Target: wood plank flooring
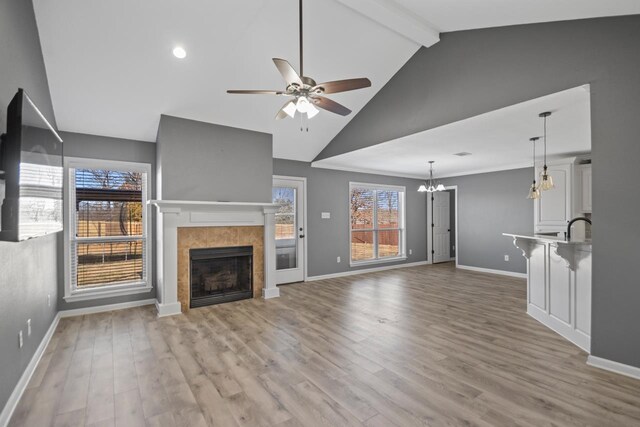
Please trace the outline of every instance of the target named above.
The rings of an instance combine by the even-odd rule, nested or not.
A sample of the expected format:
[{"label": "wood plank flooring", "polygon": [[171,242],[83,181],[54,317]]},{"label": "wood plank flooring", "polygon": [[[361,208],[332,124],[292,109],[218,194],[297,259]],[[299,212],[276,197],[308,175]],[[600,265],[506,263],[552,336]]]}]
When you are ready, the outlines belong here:
[{"label": "wood plank flooring", "polygon": [[10,426],[330,426],[509,425],[625,426],[640,425],[640,382],[585,365],[586,354],[525,314],[525,284],[523,280],[458,270],[447,264],[395,270],[281,287],[281,298],[266,301],[255,299],[192,310],[188,314],[158,319],[152,306],[73,318],[63,318],[12,419]]}]

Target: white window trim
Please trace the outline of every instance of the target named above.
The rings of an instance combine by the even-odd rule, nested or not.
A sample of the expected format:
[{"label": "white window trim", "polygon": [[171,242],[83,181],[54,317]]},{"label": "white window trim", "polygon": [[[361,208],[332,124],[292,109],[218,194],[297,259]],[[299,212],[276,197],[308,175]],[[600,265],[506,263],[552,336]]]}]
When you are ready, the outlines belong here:
[{"label": "white window trim", "polygon": [[[392,262],[403,261],[407,259],[406,252],[406,187],[400,186],[354,182],[349,182],[349,191],[347,204],[349,211],[349,219],[348,223],[349,231],[349,255],[350,267],[354,267],[387,263]],[[399,246],[400,252],[400,256],[391,257],[377,258],[369,260],[353,261],[351,257],[352,227],[351,229],[351,193],[353,188],[362,188],[374,190],[391,190],[400,192],[399,200],[400,208],[400,222],[399,226],[400,232],[400,242]],[[377,244],[375,231],[379,230],[375,228],[373,229],[364,231],[374,231],[374,237],[375,245],[374,249],[377,257]],[[377,207],[374,211],[374,223],[375,225]]]},{"label": "white window trim", "polygon": [[[147,201],[151,199],[152,177],[150,164],[144,163],[80,158],[72,157],[64,157],[64,195],[66,208],[64,214],[64,259],[65,291],[64,300],[68,302],[90,300],[150,292],[153,288],[152,261],[152,230],[150,212],[148,208]],[[72,289],[70,243],[74,229],[71,222],[71,216],[75,210],[74,202],[75,198],[71,193],[70,180],[70,169],[105,169],[135,171],[146,174],[146,192],[143,193],[142,208],[145,221],[146,237],[145,247],[146,253],[145,266],[147,274],[147,281],[110,285],[96,288],[90,288],[79,290]]]}]

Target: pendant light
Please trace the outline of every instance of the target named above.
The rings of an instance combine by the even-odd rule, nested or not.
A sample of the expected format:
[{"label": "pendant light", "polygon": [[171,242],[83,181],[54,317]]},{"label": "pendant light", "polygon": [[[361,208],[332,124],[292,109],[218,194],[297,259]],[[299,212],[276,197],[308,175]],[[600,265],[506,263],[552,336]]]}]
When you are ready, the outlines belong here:
[{"label": "pendant light", "polygon": [[547,151],[547,118],[553,113],[549,112],[544,112],[539,114],[539,117],[543,118],[544,122],[544,163],[543,170],[541,173],[541,181],[539,187],[540,190],[545,191],[553,189],[554,185],[552,177],[548,174],[547,169],[546,153]]},{"label": "pendant light", "polygon": [[539,137],[533,137],[529,139],[531,140],[533,147],[533,182],[529,190],[528,194],[527,199],[540,199],[540,191],[537,185],[536,181],[535,158],[536,160],[535,151],[535,145]]},{"label": "pendant light", "polygon": [[446,190],[443,184],[438,182],[433,179],[433,165],[434,161],[429,161],[430,170],[429,175],[429,180],[424,182],[418,189],[418,192],[428,192],[430,193],[433,192]]}]

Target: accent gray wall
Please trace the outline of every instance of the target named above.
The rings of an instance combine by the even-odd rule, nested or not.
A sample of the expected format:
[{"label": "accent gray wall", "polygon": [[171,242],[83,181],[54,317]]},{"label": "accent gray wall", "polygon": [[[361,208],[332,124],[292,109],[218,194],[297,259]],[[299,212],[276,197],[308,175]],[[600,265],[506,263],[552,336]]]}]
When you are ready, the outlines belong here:
[{"label": "accent gray wall", "polygon": [[[64,141],[64,156],[70,157],[147,163],[151,165],[151,197],[156,198],[156,178],[154,174],[156,157],[156,144],[148,142],[115,138],[68,132],[59,132]],[[58,266],[58,310],[66,310],[150,299],[156,298],[156,259],[154,255],[156,249],[155,228],[155,209],[151,209],[152,213],[152,235],[148,237],[152,239],[152,254],[148,254],[152,260],[152,282],[154,286],[150,293],[145,293],[108,298],[67,303],[64,299],[64,287],[66,283],[64,276],[64,240],[61,236],[58,242],[59,261]],[[65,211],[65,216],[69,213]]]},{"label": "accent gray wall", "polygon": [[592,349],[593,355],[640,368],[640,334],[636,331],[640,320],[640,288],[637,245],[640,235],[637,219],[640,203],[635,195],[640,177],[639,159],[640,111],[640,15],[504,27],[441,34],[440,42],[429,48],[421,48],[407,63],[316,158],[321,159],[404,136],[587,83],[591,83],[591,123],[593,170],[593,234]]},{"label": "accent gray wall", "polygon": [[[502,236],[503,232],[526,233],[534,233],[534,217],[533,202],[526,197],[532,174],[531,168],[520,169],[448,178],[440,180],[446,185],[458,185],[458,263],[462,265],[521,273],[526,273],[526,261],[521,252],[513,244],[512,239]],[[504,262],[504,255],[509,255],[510,261]]]},{"label": "accent gray wall", "polygon": [[[308,276],[316,276],[373,267],[407,263],[427,260],[426,235],[426,199],[424,194],[416,191],[422,181],[411,179],[324,169],[310,167],[311,163],[273,158],[273,174],[277,175],[303,177],[307,177],[307,223],[305,233],[308,243]],[[351,181],[356,182],[406,186],[407,253],[410,248],[413,252],[406,261],[350,268],[349,264],[350,256],[349,231],[349,185]],[[331,219],[321,219],[321,212],[331,212]],[[341,256],[341,263],[336,262],[337,256]]]},{"label": "accent gray wall", "polygon": [[[61,232],[51,235],[17,243],[0,242],[0,408],[4,408],[8,399],[55,317],[57,292],[57,241],[62,239]],[[4,133],[6,129],[6,108],[19,87],[24,88],[49,121],[55,122],[32,3],[26,0],[1,0],[0,5],[0,132]],[[18,330],[23,330],[25,340],[23,349],[18,348]],[[32,335],[27,337],[26,321],[32,319]],[[51,295],[51,306],[47,307],[47,295]]]},{"label": "accent gray wall", "polygon": [[227,201],[242,202],[270,202],[272,181],[272,135],[263,133],[163,115],[160,122],[157,140],[157,173],[159,182],[158,197],[167,200]]}]

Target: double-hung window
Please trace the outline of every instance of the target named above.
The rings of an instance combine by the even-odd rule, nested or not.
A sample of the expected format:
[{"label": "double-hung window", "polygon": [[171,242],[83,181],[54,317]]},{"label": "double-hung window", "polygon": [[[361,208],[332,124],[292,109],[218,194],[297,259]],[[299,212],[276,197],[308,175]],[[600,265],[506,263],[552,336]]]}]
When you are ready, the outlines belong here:
[{"label": "double-hung window", "polygon": [[67,159],[65,188],[68,209],[66,217],[65,237],[66,249],[66,276],[65,299],[71,301],[145,292],[151,290],[150,269],[150,225],[148,220],[147,203],[149,196],[150,165],[126,162],[80,159]]},{"label": "double-hung window", "polygon": [[405,187],[387,186],[370,184],[350,183],[350,241],[351,265],[388,261],[405,258]]}]

